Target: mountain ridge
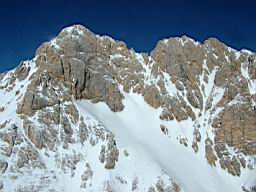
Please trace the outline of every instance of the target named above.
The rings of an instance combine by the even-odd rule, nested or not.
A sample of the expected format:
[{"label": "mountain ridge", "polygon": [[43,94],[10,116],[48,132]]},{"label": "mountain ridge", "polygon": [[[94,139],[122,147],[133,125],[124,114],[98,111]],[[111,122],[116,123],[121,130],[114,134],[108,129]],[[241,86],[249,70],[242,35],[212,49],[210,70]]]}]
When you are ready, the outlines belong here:
[{"label": "mountain ridge", "polygon": [[[165,39],[157,43],[156,47],[149,55],[128,49],[124,42],[96,35],[79,24],[62,30],[58,36],[49,42],[44,43],[38,48],[34,59],[24,62],[14,70],[3,75],[0,84],[0,94],[3,99],[0,115],[0,127],[2,184],[2,188],[7,191],[68,191],[74,187],[75,191],[199,191],[254,191],[256,176],[253,171],[255,167],[255,159],[256,131],[255,127],[256,77],[255,53],[247,51],[237,51],[212,38],[201,44],[187,37]],[[19,183],[25,178],[33,183]],[[26,174],[40,176],[37,180]],[[210,178],[202,183],[203,178]],[[9,182],[15,183],[11,188]],[[154,170],[151,175],[148,169]],[[190,172],[195,173],[195,177]]]}]

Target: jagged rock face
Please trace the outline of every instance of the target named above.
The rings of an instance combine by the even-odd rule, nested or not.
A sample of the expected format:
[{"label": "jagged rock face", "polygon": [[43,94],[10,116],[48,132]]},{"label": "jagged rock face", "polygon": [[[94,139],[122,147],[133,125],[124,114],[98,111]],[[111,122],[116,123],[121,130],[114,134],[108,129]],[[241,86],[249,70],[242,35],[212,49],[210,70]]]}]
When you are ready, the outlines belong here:
[{"label": "jagged rock face", "polygon": [[[0,75],[0,96],[4,97],[6,101],[0,103],[0,141],[1,146],[0,171],[3,175],[0,179],[0,189],[24,191],[62,191],[55,183],[60,182],[60,175],[65,174],[74,179],[79,190],[86,191],[92,190],[107,191],[116,191],[123,186],[127,186],[124,191],[177,192],[190,190],[179,177],[173,177],[172,172],[160,163],[162,170],[153,172],[151,176],[131,174],[125,165],[132,161],[143,161],[140,165],[145,162],[138,157],[134,151],[130,151],[117,142],[117,130],[127,129],[131,125],[110,128],[105,118],[101,121],[101,116],[112,118],[115,113],[117,122],[129,106],[125,105],[127,98],[131,98],[142,97],[147,104],[143,108],[150,106],[155,112],[160,125],[145,129],[145,137],[157,128],[163,139],[169,141],[167,149],[171,151],[174,143],[179,145],[182,151],[189,152],[191,146],[196,155],[204,157],[203,161],[207,162],[214,170],[219,166],[233,176],[241,176],[245,169],[254,170],[253,159],[256,153],[256,54],[244,51],[239,52],[232,49],[215,39],[211,38],[202,43],[196,42],[188,37],[172,38],[159,41],[156,47],[149,55],[145,53],[136,53],[126,47],[125,43],[96,35],[82,26],[76,25],[61,31],[59,35],[51,41],[43,44],[37,49],[35,57],[32,61],[23,62],[13,71]],[[77,100],[96,104],[105,103],[110,109],[107,114],[103,113],[98,116],[96,112],[79,106]],[[24,179],[25,174],[40,178],[33,183],[29,183],[23,186],[19,184],[19,177]],[[11,178],[15,183],[14,188],[7,188],[7,181]],[[10,108],[15,108],[18,115],[14,117],[10,115]],[[95,178],[102,178],[102,183],[95,183]],[[113,176],[107,176],[109,171],[113,172]],[[128,113],[128,119],[135,114]],[[124,174],[125,171],[115,172],[124,169],[129,173]],[[153,119],[146,119],[151,122],[155,125]],[[131,170],[137,170],[134,164]],[[51,162],[56,169],[50,167]],[[136,109],[141,112],[141,106]],[[142,120],[144,114],[139,114]],[[38,173],[31,170],[38,169]],[[146,142],[141,140],[138,144]]]},{"label": "jagged rock face", "polygon": [[156,86],[152,85],[151,86],[147,86],[145,87],[144,98],[146,102],[150,105],[155,108],[158,108],[161,104],[161,96],[159,92],[159,91]]},{"label": "jagged rock face", "polygon": [[256,123],[256,113],[255,111],[250,105],[246,104],[239,104],[241,105],[236,104],[228,107],[219,114],[219,121],[216,125],[216,132],[215,143],[220,143],[222,142],[227,144],[230,146],[236,147],[237,149],[246,154],[252,155],[256,153],[255,144],[254,142],[256,138],[256,131],[255,127]]},{"label": "jagged rock face", "polygon": [[[208,84],[208,76],[217,66],[217,69],[214,80],[214,84],[218,87],[223,87],[225,90],[224,94],[218,105],[225,108],[213,122],[213,126],[216,130],[215,145],[225,143],[236,148],[241,152],[245,154],[255,155],[255,143],[256,139],[255,135],[256,125],[255,121],[256,117],[255,104],[255,90],[253,90],[254,94],[250,93],[248,84],[251,84],[242,73],[242,68],[248,68],[248,77],[253,77],[255,66],[253,56],[249,56],[244,52],[238,55],[216,39],[209,39],[203,44],[194,43],[191,39],[187,40],[185,36],[181,38],[175,38],[159,42],[152,54],[152,58],[156,63],[157,67],[170,75],[172,81],[178,90],[183,92],[185,87],[187,101],[192,106],[201,110],[204,108],[204,86],[200,80],[200,76],[203,76],[204,81]],[[161,116],[164,119],[173,119],[170,114],[172,112],[178,121],[187,119],[186,115],[179,112],[178,114],[167,108]],[[231,103],[238,98],[245,103],[235,105]],[[206,153],[210,154],[211,148],[206,143]],[[182,108],[171,103],[174,108]],[[208,68],[203,67],[204,63]],[[184,111],[188,112],[186,109]],[[217,119],[219,120],[217,124]],[[178,103],[179,101],[174,102]]]},{"label": "jagged rock face", "polygon": [[[152,59],[156,62],[158,67],[163,71],[166,71],[171,77],[174,84],[178,80],[190,81],[190,83],[195,84],[198,80],[198,75],[202,73],[202,62],[205,57],[205,53],[201,46],[202,45],[196,45],[193,41],[189,40],[185,36],[180,39],[172,38],[166,41],[160,41],[157,45],[152,54]],[[186,41],[186,46],[183,46],[183,41]],[[190,53],[193,52],[193,54]]]},{"label": "jagged rock face", "polygon": [[[106,53],[111,52],[111,42],[99,42],[100,39],[87,30],[78,26],[76,31],[74,30],[69,33],[66,31],[61,32],[56,40],[56,44],[60,47],[57,49],[52,45],[45,43],[37,50],[37,57],[36,64],[40,67],[42,71],[45,70],[49,73],[48,75],[62,80],[66,88],[72,92],[72,96],[76,99],[91,99],[95,102],[100,102],[98,101],[106,102],[112,111],[119,111],[123,109],[122,101],[123,97],[118,88],[118,85],[108,68],[108,59]],[[81,34],[77,34],[77,30],[81,30]],[[109,96],[114,96],[115,98],[111,97]]]}]

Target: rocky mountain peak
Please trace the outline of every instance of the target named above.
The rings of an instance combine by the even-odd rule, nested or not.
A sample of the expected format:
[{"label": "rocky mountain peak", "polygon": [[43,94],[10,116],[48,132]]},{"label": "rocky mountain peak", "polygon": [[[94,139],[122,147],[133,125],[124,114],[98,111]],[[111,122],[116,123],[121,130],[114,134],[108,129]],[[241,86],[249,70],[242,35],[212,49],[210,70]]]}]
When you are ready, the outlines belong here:
[{"label": "rocky mountain peak", "polygon": [[[254,190],[255,179],[256,129],[256,54],[249,51],[236,51],[214,38],[210,38],[201,44],[186,36],[160,40],[151,54],[137,53],[126,46],[124,42],[115,40],[109,37],[97,35],[80,25],[75,25],[62,30],[56,38],[41,45],[37,50],[34,59],[22,63],[15,69],[5,74],[0,74],[0,96],[4,98],[0,105],[0,138],[1,144],[0,169],[4,175],[0,177],[0,187],[7,191],[17,190],[22,191],[65,191],[74,184],[76,191],[170,191],[176,192],[185,191],[242,191]],[[31,183],[24,184],[19,182],[27,178],[31,179]],[[199,182],[206,177],[211,178],[204,184]],[[63,183],[62,174],[68,180],[67,184]],[[148,174],[148,163],[153,172]],[[7,186],[10,181],[14,182],[12,187]],[[191,177],[190,172],[195,173],[196,177]],[[221,178],[216,181],[216,174]],[[231,176],[232,182],[227,181]],[[32,180],[30,176],[38,178]]]}]

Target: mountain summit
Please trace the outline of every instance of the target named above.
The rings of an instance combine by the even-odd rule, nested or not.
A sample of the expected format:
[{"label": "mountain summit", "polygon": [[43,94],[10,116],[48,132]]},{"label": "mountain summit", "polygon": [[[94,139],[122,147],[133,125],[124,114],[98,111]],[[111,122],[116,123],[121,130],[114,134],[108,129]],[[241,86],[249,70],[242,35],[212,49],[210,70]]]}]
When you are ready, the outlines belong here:
[{"label": "mountain summit", "polygon": [[251,192],[256,191],[256,65],[256,53],[245,50],[237,51],[227,46],[216,39],[211,38],[202,43],[185,36],[161,40],[150,54],[144,53],[136,53],[133,49],[128,49],[124,42],[118,41],[106,36],[99,36],[79,24],[62,30],[56,38],[41,45],[32,60],[23,62],[15,69],[0,75],[0,190],[8,192],[47,191],[60,192],[64,191],[149,192]]}]

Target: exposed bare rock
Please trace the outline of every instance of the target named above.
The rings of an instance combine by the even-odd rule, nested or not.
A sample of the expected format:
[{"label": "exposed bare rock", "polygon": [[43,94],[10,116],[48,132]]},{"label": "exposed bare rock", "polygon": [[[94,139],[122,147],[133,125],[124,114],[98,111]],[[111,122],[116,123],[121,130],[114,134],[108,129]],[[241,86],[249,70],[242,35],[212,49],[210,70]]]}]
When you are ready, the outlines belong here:
[{"label": "exposed bare rock", "polygon": [[89,164],[87,162],[86,165],[86,171],[84,171],[84,172],[81,176],[81,180],[86,182],[88,180],[92,178],[93,174],[93,172]]},{"label": "exposed bare rock", "polygon": [[79,114],[76,108],[73,103],[68,103],[66,107],[65,105],[65,110],[64,108],[65,111],[70,117],[72,121],[72,123],[77,123],[79,119]]},{"label": "exposed bare rock", "polygon": [[5,108],[4,107],[0,107],[0,112],[3,112]]},{"label": "exposed bare rock", "polygon": [[124,154],[127,158],[129,156],[129,152],[126,150],[124,150]]},{"label": "exposed bare rock", "polygon": [[208,137],[205,141],[205,156],[208,162],[211,166],[216,166],[216,164],[217,158],[213,149],[213,143],[211,139],[209,138]]},{"label": "exposed bare rock", "polygon": [[20,150],[18,154],[17,167],[20,168],[24,167],[26,163],[27,165],[29,162],[29,160],[27,154],[22,150]]},{"label": "exposed bare rock", "polygon": [[199,90],[200,89],[194,89],[194,90],[191,88],[189,88],[186,97],[187,95],[187,98],[191,105],[195,107],[196,108],[202,109],[203,107],[203,98]]},{"label": "exposed bare rock", "polygon": [[79,135],[81,142],[82,143],[86,141],[89,136],[88,134],[88,130],[86,124],[85,125],[84,121],[82,117],[80,124],[79,125]]},{"label": "exposed bare rock", "polygon": [[192,147],[196,153],[197,152],[198,152],[199,149],[198,146],[197,142],[198,144],[201,140],[201,135],[198,129],[195,128],[193,133],[194,139],[193,137]]},{"label": "exposed bare rock", "polygon": [[35,94],[35,93],[31,91],[27,91],[22,102],[18,107],[17,112],[17,113],[22,114],[28,115],[32,115],[38,110],[43,109],[50,106],[53,106],[59,103],[59,101],[56,97],[52,97],[48,99],[44,98],[46,97],[41,97],[40,94]]},{"label": "exposed bare rock", "polygon": [[0,160],[0,170],[3,175],[6,171],[8,167],[8,162]]},{"label": "exposed bare rock", "polygon": [[29,73],[31,68],[30,66],[26,66],[25,63],[21,63],[17,68],[15,72],[17,78],[21,81],[27,78],[27,77]]},{"label": "exposed bare rock", "polygon": [[188,143],[186,142],[188,142],[187,138],[180,138],[179,140],[180,144],[186,146],[184,147],[188,147]]},{"label": "exposed bare rock", "polygon": [[228,157],[224,157],[220,159],[220,164],[223,169],[225,169],[231,174],[235,176],[240,176],[240,174],[241,174],[239,161],[237,160],[235,156],[233,156],[232,159]]},{"label": "exposed bare rock", "polygon": [[253,57],[251,54],[248,58],[248,70],[249,74],[252,79],[256,79],[256,57],[254,53]]},{"label": "exposed bare rock", "polygon": [[44,142],[42,134],[44,134],[39,130],[35,127],[36,126],[30,125],[29,124],[25,126],[28,126],[25,129],[27,128],[27,136],[35,146],[36,147],[40,149],[41,149],[45,146],[45,142]]},{"label": "exposed bare rock", "polygon": [[148,192],[155,192],[155,189],[152,185],[150,188],[149,186]]},{"label": "exposed bare rock", "polygon": [[180,81],[176,81],[175,84],[176,88],[180,91],[183,91],[184,90],[184,86],[183,85]]},{"label": "exposed bare rock", "polygon": [[162,112],[159,118],[162,120],[174,120],[174,116],[173,115],[169,110],[170,109],[164,108],[162,111]]},{"label": "exposed bare rock", "polygon": [[226,75],[224,71],[220,70],[219,69],[216,73],[214,81],[215,85],[220,87],[224,87],[225,86],[227,82],[226,81]]},{"label": "exposed bare rock", "polygon": [[151,86],[146,86],[145,89],[144,98],[147,103],[151,106],[155,108],[158,108],[161,104],[161,96],[157,87],[153,85],[149,85]]},{"label": "exposed bare rock", "polygon": [[161,124],[160,127],[161,131],[166,135],[168,135],[168,128],[166,126]]},{"label": "exposed bare rock", "polygon": [[[44,68],[55,78],[58,78],[66,83],[67,87],[71,92],[75,99],[83,99],[81,98],[91,99],[95,102],[101,101],[106,102],[112,111],[119,111],[123,109],[122,101],[123,97],[118,88],[114,78],[110,73],[106,62],[107,58],[104,54],[112,52],[109,50],[102,49],[104,46],[97,39],[94,34],[82,28],[78,30],[82,30],[85,34],[84,36],[74,33],[77,38],[74,38],[64,31],[60,33],[56,40],[60,47],[60,50],[58,51],[47,43],[42,45],[37,51],[38,58],[36,62],[39,67]],[[64,51],[64,56],[62,56]],[[102,57],[102,59],[98,58]]]},{"label": "exposed bare rock", "polygon": [[163,181],[160,179],[159,179],[156,184],[156,188],[158,192],[164,192],[164,186],[165,188],[164,184],[165,185]]},{"label": "exposed bare rock", "polygon": [[132,191],[135,191],[138,187],[138,182],[139,184],[138,177],[135,177],[132,182]]},{"label": "exposed bare rock", "polygon": [[256,192],[256,186],[254,186],[247,188],[244,186],[243,185],[242,190],[245,192]]},{"label": "exposed bare rock", "polygon": [[[204,57],[204,51],[197,45],[195,45],[193,41],[187,37],[183,36],[181,41],[186,41],[186,46],[182,46],[178,38],[171,38],[166,42],[162,41],[158,42],[158,43],[152,54],[152,57],[162,70],[170,74],[173,79],[175,79],[174,82],[176,82],[176,79],[182,80],[183,78],[190,80],[193,84],[196,82],[197,74],[200,74],[202,71],[202,66],[200,62]],[[193,56],[189,53],[193,50]]]},{"label": "exposed bare rock", "polygon": [[10,156],[12,152],[12,148],[15,144],[17,137],[17,128],[16,126],[12,126],[10,127],[5,131],[7,132],[0,132],[0,137],[1,141],[3,141],[7,143],[8,143],[9,146],[7,151],[7,155]]},{"label": "exposed bare rock", "polygon": [[180,121],[188,119],[188,115],[185,110],[182,106],[182,104],[176,97],[172,97],[170,98],[165,98],[164,103],[165,106],[168,106],[169,110],[169,114],[170,113],[175,117],[177,121]]},{"label": "exposed bare rock", "polygon": [[[116,163],[118,160],[119,155],[119,151],[117,147],[116,148],[116,143],[112,135],[108,135],[108,142],[107,147],[105,151],[105,168],[108,169],[112,169],[114,168]],[[103,146],[102,150],[103,148],[102,153],[104,153],[104,148]]]},{"label": "exposed bare rock", "polygon": [[40,113],[38,113],[38,122],[41,124],[43,124],[49,127],[51,127],[52,123],[54,125],[59,125],[60,123],[60,118],[61,114],[60,113],[62,112],[59,105],[56,105],[52,107],[43,108],[45,109],[40,110]]},{"label": "exposed bare rock", "polygon": [[105,145],[103,145],[101,146],[101,150],[100,154],[99,159],[101,162],[102,163],[106,162],[105,161],[105,157],[106,149]]},{"label": "exposed bare rock", "polygon": [[61,121],[62,126],[63,124],[63,128],[65,136],[65,140],[68,139],[66,140],[70,141],[73,134],[73,130],[70,124],[69,120],[66,116],[62,116]]},{"label": "exposed bare rock", "polygon": [[165,183],[162,179],[158,179],[157,184],[156,182],[156,186],[157,192],[179,192],[181,191],[180,187],[177,183],[173,181],[169,184],[170,183]]},{"label": "exposed bare rock", "polygon": [[7,121],[5,121],[5,122],[0,124],[0,129],[4,128],[5,126],[6,128]]},{"label": "exposed bare rock", "polygon": [[256,131],[255,127],[256,123],[256,112],[250,105],[246,104],[242,104],[236,105],[229,106],[219,114],[219,117],[215,119],[213,123],[213,127],[215,127],[216,131],[216,135],[215,142],[218,143],[224,142],[231,146],[235,147],[245,154],[256,154],[255,147],[256,135]]}]

